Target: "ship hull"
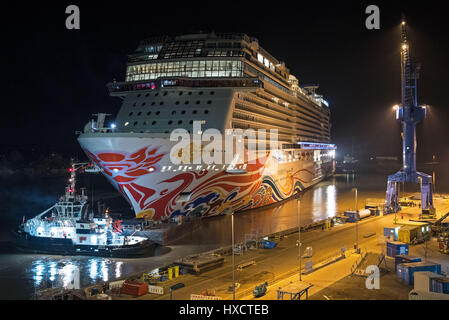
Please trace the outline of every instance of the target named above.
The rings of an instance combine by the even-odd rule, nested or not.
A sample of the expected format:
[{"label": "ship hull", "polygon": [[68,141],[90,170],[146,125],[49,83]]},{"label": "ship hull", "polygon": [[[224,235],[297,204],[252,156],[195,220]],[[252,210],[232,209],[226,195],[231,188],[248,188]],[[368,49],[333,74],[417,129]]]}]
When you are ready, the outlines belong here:
[{"label": "ship hull", "polygon": [[20,251],[28,253],[50,254],[65,255],[82,255],[106,257],[129,258],[136,258],[146,256],[153,256],[157,245],[149,240],[136,245],[114,246],[77,245],[73,244],[71,239],[45,237],[38,237],[28,234],[20,228],[13,231],[13,244]]},{"label": "ship hull", "polygon": [[[234,212],[239,212],[272,204],[285,200],[310,187],[333,173],[335,169],[332,150],[302,150],[285,152],[281,150],[268,151],[254,163],[242,163],[243,170],[229,171],[227,165],[217,164],[202,164],[176,165],[172,163],[174,143],[167,137],[153,137],[148,134],[124,134],[97,133],[93,134],[83,134],[77,139],[89,158],[102,169],[102,173],[133,207],[137,217],[156,220],[185,216],[198,216],[205,217]],[[188,195],[187,199],[182,199],[181,195]]]}]

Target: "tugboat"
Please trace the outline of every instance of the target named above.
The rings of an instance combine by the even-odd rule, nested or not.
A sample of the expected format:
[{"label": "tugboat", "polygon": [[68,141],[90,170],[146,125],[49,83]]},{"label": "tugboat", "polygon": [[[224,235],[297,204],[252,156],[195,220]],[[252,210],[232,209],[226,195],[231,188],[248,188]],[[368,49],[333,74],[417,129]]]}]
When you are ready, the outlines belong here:
[{"label": "tugboat", "polygon": [[[77,193],[75,188],[76,182],[76,171],[81,168],[86,168],[87,163],[71,163],[69,184],[65,189],[65,194],[54,205],[33,218],[23,222],[14,232],[14,243],[18,249],[28,252],[50,254],[73,255],[88,255],[112,257],[131,258],[153,255],[156,244],[144,237],[132,235],[128,236],[124,235],[120,220],[114,220],[108,216],[107,209],[103,217],[93,217],[93,213],[89,214],[88,210],[89,204],[88,197],[85,193],[85,189],[81,189],[81,194]],[[95,171],[95,169],[89,168],[85,170]]]}]

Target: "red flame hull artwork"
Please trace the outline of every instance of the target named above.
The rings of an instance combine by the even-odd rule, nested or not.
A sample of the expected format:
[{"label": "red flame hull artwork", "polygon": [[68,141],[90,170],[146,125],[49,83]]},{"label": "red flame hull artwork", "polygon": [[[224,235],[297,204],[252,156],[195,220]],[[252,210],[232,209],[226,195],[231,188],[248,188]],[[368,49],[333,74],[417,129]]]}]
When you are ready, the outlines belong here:
[{"label": "red flame hull artwork", "polygon": [[[200,216],[204,217],[251,209],[282,201],[320,181],[334,171],[332,150],[303,150],[297,158],[279,157],[279,149],[276,153],[268,152],[265,157],[254,163],[244,163],[245,170],[239,173],[231,173],[222,165],[173,165],[169,157],[174,143],[167,138],[148,138],[128,136],[124,137],[113,137],[96,133],[90,136],[86,134],[78,139],[87,156],[102,169],[104,175],[132,206],[138,218],[158,220],[180,216]],[[186,199],[180,198],[181,193],[191,195]]]}]

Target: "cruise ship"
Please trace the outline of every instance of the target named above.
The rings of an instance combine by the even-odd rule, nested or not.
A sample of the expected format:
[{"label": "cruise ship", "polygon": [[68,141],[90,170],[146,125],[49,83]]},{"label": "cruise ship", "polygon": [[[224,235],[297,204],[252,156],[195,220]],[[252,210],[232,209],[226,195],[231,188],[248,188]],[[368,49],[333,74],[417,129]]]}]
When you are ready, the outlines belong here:
[{"label": "cruise ship", "polygon": [[[122,99],[121,108],[115,116],[100,112],[86,124],[82,132],[78,132],[78,140],[85,153],[100,169],[104,175],[132,206],[137,217],[153,220],[180,219],[185,216],[198,216],[205,217],[242,211],[271,204],[288,199],[334,173],[336,146],[330,142],[330,106],[316,91],[318,86],[301,86],[299,81],[286,66],[261,47],[257,39],[240,33],[202,33],[168,37],[150,38],[142,41],[134,53],[129,54],[124,81],[114,81],[107,84],[110,95]],[[181,143],[174,133],[187,133],[188,142]],[[215,137],[221,133],[221,140]]]}]

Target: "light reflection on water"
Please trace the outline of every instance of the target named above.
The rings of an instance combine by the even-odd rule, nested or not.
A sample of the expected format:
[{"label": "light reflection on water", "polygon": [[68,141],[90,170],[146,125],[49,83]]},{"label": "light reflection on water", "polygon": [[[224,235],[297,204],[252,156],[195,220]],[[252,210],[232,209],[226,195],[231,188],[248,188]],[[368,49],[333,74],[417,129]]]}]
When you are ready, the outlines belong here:
[{"label": "light reflection on water", "polygon": [[[110,278],[121,278],[123,269],[123,261],[113,261],[107,258],[85,257],[68,257],[60,260],[55,256],[51,257],[43,257],[33,261],[27,271],[31,274],[34,281],[33,286],[37,289],[41,289],[51,287],[76,288],[100,281],[109,281]],[[88,275],[90,280],[81,277],[83,274]]]}]

